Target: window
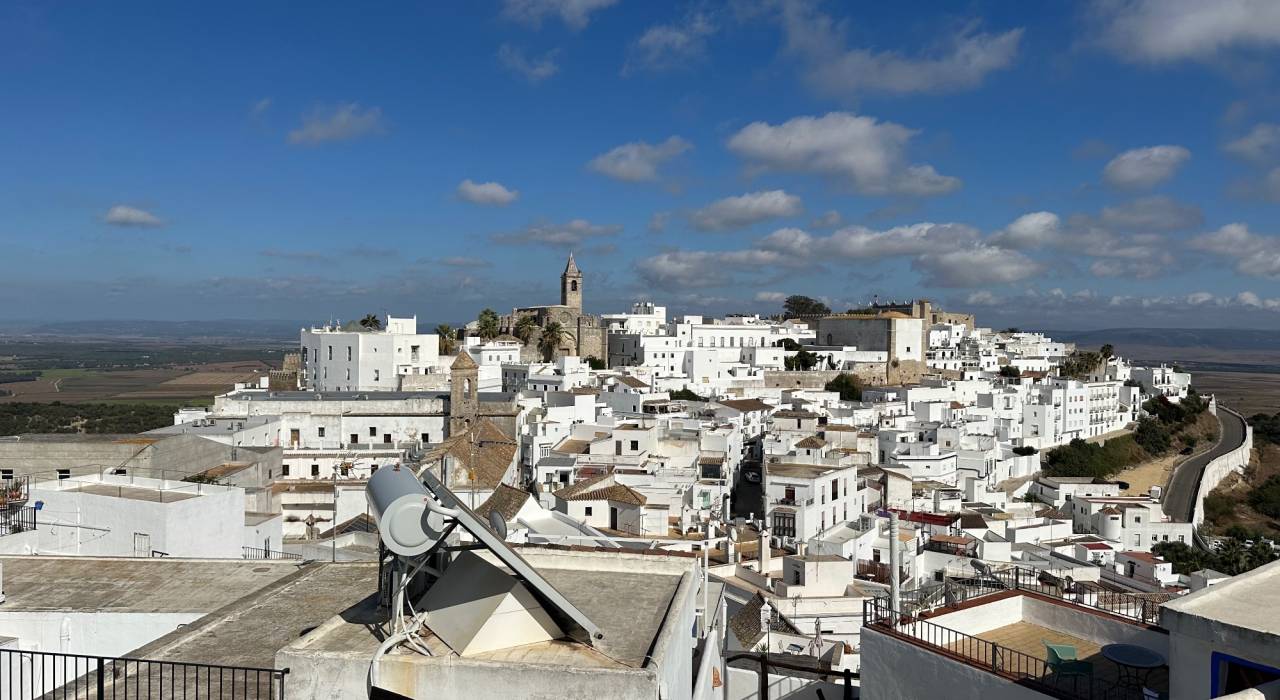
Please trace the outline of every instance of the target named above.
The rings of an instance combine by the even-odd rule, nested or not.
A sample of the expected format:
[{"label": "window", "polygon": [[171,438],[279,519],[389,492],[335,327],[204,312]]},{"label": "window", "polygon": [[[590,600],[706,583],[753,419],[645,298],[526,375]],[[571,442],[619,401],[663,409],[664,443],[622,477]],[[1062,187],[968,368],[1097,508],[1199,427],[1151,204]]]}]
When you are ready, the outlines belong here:
[{"label": "window", "polygon": [[350,443],[354,444],[359,443],[359,437],[358,433],[351,433],[350,436]]},{"label": "window", "polygon": [[13,469],[0,469],[0,479],[5,480],[13,480]]},{"label": "window", "polygon": [[792,538],[796,536],[795,527],[795,517],[794,513],[785,512],[775,512],[773,516],[773,534],[779,537],[790,537]]},{"label": "window", "polygon": [[316,429],[318,430],[317,431],[318,437],[322,438],[325,437],[326,433],[325,431],[325,427],[321,426]]},{"label": "window", "polygon": [[796,499],[795,492],[795,488],[789,486],[785,487],[784,494],[784,502],[790,504],[794,504]]},{"label": "window", "polygon": [[377,430],[376,426],[370,426],[369,429],[369,436],[372,437],[376,437],[377,435]]},{"label": "window", "polygon": [[347,346],[346,350],[347,352],[347,360],[349,363],[352,359],[352,354],[353,350],[351,346]]},{"label": "window", "polygon": [[592,507],[588,506],[584,508],[584,514],[587,516],[591,516],[593,511]]},{"label": "window", "polygon": [[630,451],[638,451],[639,447],[638,446],[639,444],[637,440],[630,440]]},{"label": "window", "polygon": [[831,498],[833,501],[839,498],[839,480],[834,478],[831,482]]},{"label": "window", "polygon": [[57,476],[58,480],[65,480],[70,478],[70,469],[57,469]]},{"label": "window", "polygon": [[380,381],[380,370],[378,369],[374,369],[374,377],[373,377],[375,382]]},{"label": "window", "polygon": [[320,472],[319,465],[317,464],[312,464],[310,472],[312,477],[318,477]]},{"label": "window", "polygon": [[287,463],[282,465],[282,477],[288,477],[290,473],[290,467]]},{"label": "window", "polygon": [[348,367],[345,371],[345,379],[349,381],[351,378],[351,371]]},{"label": "window", "polygon": [[392,436],[389,432],[383,435],[383,444],[390,444],[392,441]]},{"label": "window", "polygon": [[327,359],[331,361],[333,358],[333,347],[334,346],[331,345],[327,346]]}]

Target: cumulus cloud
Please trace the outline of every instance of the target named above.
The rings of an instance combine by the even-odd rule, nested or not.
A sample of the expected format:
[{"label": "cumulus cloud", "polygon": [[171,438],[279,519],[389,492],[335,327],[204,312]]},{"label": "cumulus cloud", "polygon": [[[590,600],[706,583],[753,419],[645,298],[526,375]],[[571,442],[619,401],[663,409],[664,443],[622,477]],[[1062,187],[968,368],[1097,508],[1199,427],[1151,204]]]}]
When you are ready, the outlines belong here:
[{"label": "cumulus cloud", "polygon": [[457,195],[466,201],[477,204],[491,206],[507,206],[518,198],[520,192],[508,188],[497,182],[476,183],[469,179],[465,179],[457,186]]},{"label": "cumulus cloud", "polygon": [[1227,51],[1248,48],[1272,48],[1280,44],[1280,4],[1267,0],[1216,0],[1209,2],[1198,0],[1109,0],[1095,2],[1091,15],[1099,29],[1098,42],[1123,60],[1153,64],[1187,60],[1211,59]]},{"label": "cumulus cloud", "polygon": [[766,268],[793,266],[797,263],[776,252],[750,249],[731,251],[669,251],[636,261],[636,272],[646,284],[665,289],[689,289],[724,286],[734,280],[735,273],[755,271]]},{"label": "cumulus cloud", "polygon": [[507,19],[538,28],[548,18],[558,18],[570,29],[576,31],[582,30],[589,24],[592,13],[616,4],[617,0],[504,0],[502,16]]},{"label": "cumulus cloud", "polygon": [[937,249],[967,245],[977,242],[980,234],[977,229],[960,224],[917,223],[879,231],[859,226],[846,227],[826,236],[814,236],[798,229],[781,229],[770,234],[760,241],[760,247],[799,256],[807,256],[815,258],[871,259],[898,256],[918,255]]},{"label": "cumulus cloud", "polygon": [[545,223],[534,224],[518,231],[493,235],[493,239],[500,243],[531,244],[559,247],[578,247],[591,240],[612,236],[620,232],[623,228],[618,225],[597,225],[583,219],[573,219],[563,224]]},{"label": "cumulus cloud", "polygon": [[446,256],[434,261],[440,264],[448,267],[461,268],[483,268],[492,266],[491,262],[482,258],[463,256]]},{"label": "cumulus cloud", "polygon": [[557,61],[559,50],[553,49],[540,56],[529,56],[521,49],[508,44],[504,44],[499,47],[497,57],[502,66],[531,83],[536,84],[556,74],[559,70],[559,65]]},{"label": "cumulus cloud", "polygon": [[975,306],[993,306],[1001,304],[1004,300],[987,290],[981,290],[970,293],[966,298],[966,303]]},{"label": "cumulus cloud", "polygon": [[164,225],[164,221],[150,212],[134,207],[123,205],[117,205],[110,208],[103,217],[103,222],[114,226],[131,227],[158,227]]},{"label": "cumulus cloud", "polygon": [[843,222],[843,217],[837,210],[829,210],[809,223],[811,228],[824,229],[839,227]]},{"label": "cumulus cloud", "polygon": [[1056,246],[1061,241],[1062,231],[1062,223],[1060,217],[1052,212],[1040,211],[1022,215],[1004,229],[993,235],[993,242],[1003,246],[1018,249],[1025,249]]},{"label": "cumulus cloud", "polygon": [[816,90],[826,95],[845,97],[869,93],[901,94],[958,92],[976,87],[991,73],[1008,68],[1015,61],[1023,33],[1021,28],[994,34],[979,31],[977,23],[971,23],[937,40],[936,49],[919,55],[911,56],[892,51],[879,51],[846,47],[844,26],[806,0],[788,0],[782,3],[780,16],[785,35],[786,51],[803,62],[806,82]]},{"label": "cumulus cloud", "polygon": [[654,181],[659,179],[659,167],[664,163],[692,149],[692,144],[677,136],[672,136],[660,143],[630,142],[616,147],[592,159],[588,164],[589,169],[615,179],[628,182]]},{"label": "cumulus cloud", "polygon": [[784,301],[788,295],[782,292],[764,291],[759,291],[754,295],[754,300],[758,302],[773,303],[780,303]]},{"label": "cumulus cloud", "polygon": [[801,199],[782,190],[761,191],[723,198],[701,209],[694,211],[690,216],[693,225],[700,231],[721,231],[738,229],[772,219],[798,215],[803,209]]},{"label": "cumulus cloud", "polygon": [[1170,179],[1191,157],[1190,151],[1184,147],[1175,145],[1160,145],[1126,151],[1112,159],[1103,169],[1103,178],[1109,184],[1116,187],[1128,189],[1147,189]]},{"label": "cumulus cloud", "polygon": [[627,60],[623,68],[623,75],[639,70],[661,71],[688,65],[705,55],[707,37],[715,33],[716,27],[709,14],[701,12],[688,14],[681,22],[653,26],[644,32],[631,46]]},{"label": "cumulus cloud", "polygon": [[377,107],[362,109],[358,103],[353,102],[340,105],[333,109],[316,108],[304,116],[301,126],[289,132],[287,137],[289,144],[316,145],[324,143],[350,140],[369,135],[381,133],[385,130],[381,109]]},{"label": "cumulus cloud", "polygon": [[1183,204],[1167,196],[1157,195],[1136,199],[1126,203],[1103,208],[1100,215],[1100,222],[1105,226],[1112,229],[1141,232],[1166,232],[1190,229],[1200,226],[1203,222],[1203,214],[1197,206]]},{"label": "cumulus cloud", "polygon": [[781,171],[819,174],[849,184],[860,193],[874,195],[896,194],[926,196],[949,193],[959,188],[962,182],[957,178],[940,174],[931,166],[907,163],[906,148],[917,132],[897,124],[844,112],[833,112],[820,117],[797,117],[776,126],[763,122],[755,122],[738,131],[728,142],[729,149],[759,171]]},{"label": "cumulus cloud", "polygon": [[1005,284],[1026,279],[1040,272],[1044,267],[1021,252],[985,244],[978,244],[968,247],[937,250],[923,254],[913,261],[912,268],[925,274],[925,284],[943,287],[969,287],[996,284]]},{"label": "cumulus cloud", "polygon": [[1191,239],[1190,244],[1192,248],[1208,252],[1221,257],[1235,261],[1237,271],[1246,275],[1280,280],[1280,236],[1261,235],[1251,232],[1246,224],[1234,223],[1226,225],[1215,231],[1197,236]]},{"label": "cumulus cloud", "polygon": [[1280,156],[1280,124],[1266,123],[1259,123],[1244,135],[1225,144],[1222,150],[1231,155],[1246,160],[1260,163],[1273,161]]}]

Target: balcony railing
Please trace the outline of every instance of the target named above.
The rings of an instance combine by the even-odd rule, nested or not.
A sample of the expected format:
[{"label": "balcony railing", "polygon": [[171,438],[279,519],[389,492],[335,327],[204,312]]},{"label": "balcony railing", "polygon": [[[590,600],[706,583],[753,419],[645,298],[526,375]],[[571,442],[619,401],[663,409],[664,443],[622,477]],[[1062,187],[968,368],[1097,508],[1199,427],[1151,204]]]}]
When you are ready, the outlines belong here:
[{"label": "balcony railing", "polygon": [[23,507],[15,510],[0,511],[0,536],[15,534],[23,532],[36,530],[36,509],[32,507]]},{"label": "balcony railing", "polygon": [[8,649],[0,649],[0,698],[7,700],[28,700],[34,698],[83,698],[87,700],[166,700],[170,698],[234,700],[283,700],[285,696],[284,679],[289,670],[214,665],[128,658],[120,658]]},{"label": "balcony railing", "polygon": [[20,507],[25,504],[29,497],[29,476],[24,475],[4,479],[0,479],[0,510],[10,509]]},{"label": "balcony railing", "polygon": [[932,650],[941,655],[992,673],[1051,697],[1063,700],[1118,700],[1143,697],[1141,689],[1119,687],[1093,675],[1077,678],[1060,676],[1041,658],[986,640],[920,619],[913,615],[894,611],[877,599],[864,601],[864,628],[868,628]]},{"label": "balcony railing", "polygon": [[279,559],[282,560],[300,560],[304,557],[298,554],[279,551],[245,546],[243,548],[243,558],[249,560]]}]

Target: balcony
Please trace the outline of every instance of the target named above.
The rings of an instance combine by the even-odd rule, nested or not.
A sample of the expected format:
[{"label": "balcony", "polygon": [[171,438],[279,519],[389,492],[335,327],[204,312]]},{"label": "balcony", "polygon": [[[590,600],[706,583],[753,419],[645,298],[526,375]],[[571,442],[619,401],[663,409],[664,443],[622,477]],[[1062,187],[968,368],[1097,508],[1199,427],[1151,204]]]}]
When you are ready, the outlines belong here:
[{"label": "balcony", "polygon": [[33,531],[36,529],[36,509],[32,507],[23,507],[0,512],[0,536],[4,536]]},{"label": "balcony", "polygon": [[[1048,697],[1072,700],[1144,698],[1144,691],[1167,694],[1169,686],[1168,667],[1162,666],[1136,674],[1106,658],[1102,650],[1111,643],[1138,646],[1168,659],[1169,634],[1154,625],[1159,603],[1139,596],[1109,592],[1092,585],[1043,581],[1033,573],[1015,569],[962,580],[953,578],[929,588],[929,595],[902,594],[903,608],[914,612],[893,612],[884,597],[866,603],[862,639],[864,692],[909,697],[931,696],[929,681],[914,677],[893,677],[894,689],[869,687],[879,681],[878,668],[932,664],[952,676],[969,676],[973,684],[984,686],[983,695],[992,694],[1001,683],[1014,683]],[[1047,644],[1071,647],[1080,663],[1064,666],[1050,662]]]}]

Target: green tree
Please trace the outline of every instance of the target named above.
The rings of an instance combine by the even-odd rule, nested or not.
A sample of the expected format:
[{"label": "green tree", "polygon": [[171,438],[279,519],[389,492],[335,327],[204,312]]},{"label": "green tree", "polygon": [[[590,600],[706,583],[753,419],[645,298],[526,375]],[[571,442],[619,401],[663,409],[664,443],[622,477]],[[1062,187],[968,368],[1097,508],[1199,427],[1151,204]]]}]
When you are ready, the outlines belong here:
[{"label": "green tree", "polygon": [[1152,553],[1171,563],[1175,572],[1186,575],[1206,567],[1206,559],[1203,553],[1181,542],[1162,542],[1152,545]]},{"label": "green tree", "polygon": [[1159,421],[1149,418],[1141,418],[1133,434],[1134,441],[1148,453],[1153,456],[1159,456],[1167,452],[1171,445],[1172,439],[1169,429]]},{"label": "green tree", "polygon": [[1250,568],[1256,568],[1274,561],[1279,557],[1272,545],[1261,540],[1261,538],[1254,538],[1254,543],[1248,549],[1246,554]]},{"label": "green tree", "polygon": [[532,337],[536,334],[538,327],[536,319],[532,316],[527,315],[521,317],[514,326],[513,333],[522,343],[527,345]]},{"label": "green tree", "polygon": [[831,309],[825,303],[807,296],[799,295],[792,295],[786,298],[783,305],[785,318],[793,318],[799,316],[826,315],[831,313]]},{"label": "green tree", "polygon": [[827,391],[839,392],[841,400],[846,401],[860,401],[862,397],[862,386],[855,375],[847,373],[841,373],[825,384],[824,389]]},{"label": "green tree", "polygon": [[1013,365],[1005,365],[1000,368],[999,372],[999,376],[1007,378],[1017,378],[1021,377],[1021,370]]},{"label": "green tree", "polygon": [[550,361],[558,350],[566,337],[567,333],[560,323],[555,321],[551,321],[544,326],[539,340],[539,348],[546,360]]},{"label": "green tree", "polygon": [[485,308],[479,314],[477,318],[477,335],[484,340],[491,340],[499,334],[499,329],[500,319],[497,313],[489,308]]},{"label": "green tree", "polygon": [[1100,356],[1104,359],[1108,359],[1114,356],[1114,346],[1109,343],[1101,346],[1099,352]]},{"label": "green tree", "polygon": [[606,362],[594,356],[588,356],[584,359],[592,370],[602,370],[606,369]]},{"label": "green tree", "polygon": [[449,324],[439,324],[434,330],[439,340],[439,353],[445,355],[452,355],[456,348],[456,332]]},{"label": "green tree", "polygon": [[1258,512],[1273,518],[1280,518],[1280,475],[1272,475],[1260,485],[1249,492],[1247,499],[1250,506]]},{"label": "green tree", "polygon": [[1234,576],[1249,570],[1250,565],[1249,551],[1241,540],[1233,538],[1228,538],[1223,543],[1221,547],[1215,554],[1213,558],[1213,568],[1226,574]]},{"label": "green tree", "polygon": [[382,329],[382,320],[375,314],[368,314],[358,322],[361,328],[367,331],[376,331]]},{"label": "green tree", "polygon": [[784,358],[784,369],[795,371],[808,371],[813,369],[817,364],[819,360],[818,356],[814,353],[803,349],[796,352],[795,356]]},{"label": "green tree", "polygon": [[695,401],[705,401],[706,399],[691,390],[687,388],[683,388],[670,393],[670,398],[674,400]]}]

